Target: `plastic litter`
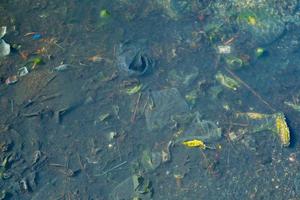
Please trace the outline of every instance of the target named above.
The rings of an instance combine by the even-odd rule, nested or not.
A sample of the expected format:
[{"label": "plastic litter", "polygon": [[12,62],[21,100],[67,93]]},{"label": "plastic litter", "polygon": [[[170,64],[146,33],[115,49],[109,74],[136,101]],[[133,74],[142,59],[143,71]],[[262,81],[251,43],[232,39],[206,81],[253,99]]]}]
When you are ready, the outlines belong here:
[{"label": "plastic litter", "polygon": [[168,72],[168,81],[174,87],[182,87],[182,86],[186,87],[190,87],[193,82],[195,81],[199,74],[199,69],[196,67],[187,67],[189,68],[179,69],[173,69]]},{"label": "plastic litter", "polygon": [[17,82],[18,80],[17,76],[15,75],[8,77],[5,82],[7,85],[11,85]]},{"label": "plastic litter", "polygon": [[264,48],[260,47],[259,47],[255,49],[255,56],[258,58],[262,57],[266,54],[266,50]]},{"label": "plastic litter", "polygon": [[[271,0],[265,1],[249,0],[245,1],[237,0],[224,1],[220,0],[216,0],[208,5],[214,14],[213,19],[205,26],[209,27],[212,23],[216,22],[221,24],[217,30],[218,36],[223,36],[227,34],[236,32],[236,28],[243,32],[251,41],[257,45],[264,45],[269,44],[279,38],[285,33],[286,27],[290,24],[300,24],[298,9],[299,4],[297,0],[286,1],[282,0]],[[235,20],[232,16],[237,16]]]},{"label": "plastic litter", "polygon": [[110,16],[110,12],[106,9],[102,9],[101,11],[100,9],[99,16],[101,18],[106,18]]},{"label": "plastic litter", "polygon": [[152,196],[152,191],[151,184],[150,180],[143,176],[135,174],[131,175],[133,176],[127,178],[116,186],[113,190],[110,196],[110,199],[115,200],[133,199],[137,199],[150,200]]},{"label": "plastic litter", "polygon": [[226,63],[228,67],[229,68],[233,70],[241,69],[244,65],[244,61],[241,58],[233,56],[227,56],[225,59]]},{"label": "plastic litter", "polygon": [[186,145],[186,146],[190,143],[184,143],[192,140],[191,144],[198,144],[199,148],[200,147],[200,143],[203,143],[202,147],[204,147],[203,145],[206,143],[212,143],[217,141],[222,138],[222,133],[221,128],[220,128],[213,122],[208,120],[204,120],[200,119],[200,115],[199,113],[195,113],[192,121],[183,132],[183,134],[180,134],[178,138],[175,141],[175,143],[182,143]]},{"label": "plastic litter", "polygon": [[4,57],[10,54],[10,45],[7,43],[2,39],[5,35],[7,30],[7,27],[6,26],[2,26],[0,30],[0,57]]},{"label": "plastic litter", "polygon": [[138,84],[134,86],[133,87],[126,90],[126,92],[128,95],[132,95],[137,93],[140,92],[143,86],[142,84]]},{"label": "plastic litter", "polygon": [[6,26],[2,26],[0,30],[0,37],[1,39],[5,36],[7,31],[7,27]]},{"label": "plastic litter", "polygon": [[150,55],[150,53],[148,49],[147,48],[147,43],[144,41],[139,40],[135,42],[127,41],[119,45],[116,51],[116,58],[118,67],[122,70],[128,73],[128,75],[136,75],[138,76],[143,75],[147,72],[149,72],[154,65],[154,62]]},{"label": "plastic litter", "polygon": [[288,147],[290,144],[290,133],[288,125],[287,125],[285,117],[283,113],[265,114],[258,113],[252,112],[249,112],[245,113],[236,113],[237,122],[240,123],[249,125],[244,130],[245,133],[255,133],[263,131],[270,131],[276,134],[279,138],[280,142],[283,147]]},{"label": "plastic litter", "polygon": [[32,35],[32,39],[34,40],[38,40],[42,38],[42,35],[38,33],[36,33]]},{"label": "plastic litter", "polygon": [[175,88],[169,88],[171,89],[166,89],[158,91],[154,91],[150,93],[150,97],[151,101],[148,104],[146,108],[145,113],[146,122],[148,130],[154,130],[163,128],[164,126],[168,124],[172,116],[177,114],[184,113],[188,111],[188,105],[180,94],[178,90]]},{"label": "plastic litter", "polygon": [[227,45],[222,45],[218,46],[217,50],[218,48],[218,53],[221,54],[230,54],[231,52],[231,46]]},{"label": "plastic litter", "polygon": [[60,65],[54,68],[55,71],[64,71],[70,68],[72,66],[68,64],[63,64],[61,65]]},{"label": "plastic litter", "polygon": [[24,66],[24,67],[19,68],[18,71],[18,76],[21,77],[27,75],[29,72],[27,68],[27,67]]},{"label": "plastic litter", "polygon": [[199,140],[187,140],[189,141],[185,141],[181,143],[187,147],[192,148],[198,147],[196,148],[199,148],[205,150],[207,147],[205,143],[203,141]]},{"label": "plastic litter", "polygon": [[232,90],[237,90],[240,86],[240,84],[238,82],[231,78],[223,74],[219,71],[215,76],[216,79],[219,83],[227,88],[231,89]]},{"label": "plastic litter", "polygon": [[159,167],[162,161],[162,156],[160,152],[156,151],[154,151],[144,150],[142,154],[141,161],[141,163],[146,172],[149,172],[154,170],[158,167]]},{"label": "plastic litter", "polygon": [[289,129],[287,125],[285,116],[281,113],[277,113],[279,114],[275,114],[275,121],[277,133],[279,136],[281,144],[284,147],[288,147],[290,144],[290,133]]}]

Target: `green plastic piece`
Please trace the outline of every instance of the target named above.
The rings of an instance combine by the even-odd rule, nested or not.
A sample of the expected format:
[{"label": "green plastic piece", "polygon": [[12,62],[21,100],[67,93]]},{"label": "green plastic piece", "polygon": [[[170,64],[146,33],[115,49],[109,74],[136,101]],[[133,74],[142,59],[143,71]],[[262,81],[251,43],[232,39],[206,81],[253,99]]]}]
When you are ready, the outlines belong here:
[{"label": "green plastic piece", "polygon": [[263,56],[266,52],[264,48],[258,47],[257,49],[256,47],[255,54],[257,58],[258,58]]},{"label": "green plastic piece", "polygon": [[100,10],[99,14],[100,18],[107,18],[111,15],[109,11],[107,9],[104,9]]},{"label": "green plastic piece", "polygon": [[239,83],[235,80],[225,75],[224,75],[220,72],[218,72],[215,76],[216,80],[221,84],[226,87],[232,90],[238,90],[236,89],[240,87]]},{"label": "green plastic piece", "polygon": [[236,70],[241,68],[245,65],[244,64],[243,60],[237,57],[231,56],[226,58],[226,62],[229,68],[233,70]]}]

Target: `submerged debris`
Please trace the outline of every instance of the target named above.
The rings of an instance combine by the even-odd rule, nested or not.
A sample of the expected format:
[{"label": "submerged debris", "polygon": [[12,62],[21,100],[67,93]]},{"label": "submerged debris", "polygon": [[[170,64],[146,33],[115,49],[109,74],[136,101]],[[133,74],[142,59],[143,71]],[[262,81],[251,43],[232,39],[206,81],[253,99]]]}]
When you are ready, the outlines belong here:
[{"label": "submerged debris", "polygon": [[281,143],[282,146],[284,147],[288,147],[290,144],[290,132],[286,122],[285,116],[281,113],[277,114],[276,115],[276,124],[277,132],[279,136]]},{"label": "submerged debris", "polygon": [[195,140],[191,140],[182,142],[182,144],[186,146],[186,147],[193,148],[195,147],[205,150],[207,147],[203,141],[194,139]]},{"label": "submerged debris", "polygon": [[215,76],[216,79],[219,83],[227,88],[231,89],[232,90],[237,90],[240,86],[240,84],[235,80],[223,74],[219,71]]},{"label": "submerged debris", "polygon": [[5,82],[7,85],[11,85],[19,81],[18,80],[18,79],[16,75],[14,75],[9,77],[8,77]]},{"label": "submerged debris", "polygon": [[11,48],[9,44],[5,42],[2,38],[6,35],[7,29],[7,27],[6,26],[2,26],[0,30],[0,58],[3,57],[4,57],[10,54],[10,48]]},{"label": "submerged debris", "polygon": [[244,113],[236,113],[237,121],[239,123],[248,125],[248,127],[244,129],[246,131],[244,132],[253,133],[264,131],[270,131],[276,134],[279,138],[282,146],[287,148],[290,144],[290,133],[285,117],[283,113],[266,114],[251,112],[248,112]]}]

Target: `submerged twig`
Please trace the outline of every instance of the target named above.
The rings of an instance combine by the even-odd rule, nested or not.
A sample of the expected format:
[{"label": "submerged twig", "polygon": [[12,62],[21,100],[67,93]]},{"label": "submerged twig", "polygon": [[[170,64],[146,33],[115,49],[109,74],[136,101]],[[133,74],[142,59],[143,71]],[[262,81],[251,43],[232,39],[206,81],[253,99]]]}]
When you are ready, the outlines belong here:
[{"label": "submerged twig", "polygon": [[63,96],[59,93],[57,93],[47,96],[41,96],[41,98],[40,102],[44,102],[58,97]]},{"label": "submerged twig", "polygon": [[131,118],[131,123],[134,123],[136,116],[136,115],[138,108],[139,104],[142,94],[143,93],[139,93],[139,95],[136,102],[132,117]]},{"label": "submerged twig", "polygon": [[229,69],[226,67],[224,67],[227,72],[229,73],[238,81],[245,87],[255,96],[270,109],[274,112],[275,112],[275,109],[266,101],[254,90],[246,83],[242,80]]},{"label": "submerged twig", "polygon": [[106,171],[101,174],[94,175],[96,176],[100,176],[105,175],[110,172],[126,164],[128,162],[126,161],[123,162],[113,167]]}]

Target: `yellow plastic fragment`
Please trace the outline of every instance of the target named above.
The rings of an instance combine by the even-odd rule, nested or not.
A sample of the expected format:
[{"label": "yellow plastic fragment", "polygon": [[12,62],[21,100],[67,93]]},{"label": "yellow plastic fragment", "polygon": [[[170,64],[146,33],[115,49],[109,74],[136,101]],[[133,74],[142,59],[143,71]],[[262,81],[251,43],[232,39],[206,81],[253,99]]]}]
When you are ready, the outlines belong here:
[{"label": "yellow plastic fragment", "polygon": [[126,92],[129,96],[130,95],[140,92],[142,88],[142,84],[138,84],[140,85],[137,85],[133,87],[126,90]]},{"label": "yellow plastic fragment", "polygon": [[256,25],[257,22],[255,17],[253,16],[248,16],[247,19],[248,24],[253,25],[253,26]]},{"label": "yellow plastic fragment", "polygon": [[276,128],[279,135],[280,141],[283,147],[288,147],[290,144],[290,132],[286,122],[285,116],[282,114],[280,114],[276,116]]},{"label": "yellow plastic fragment", "polygon": [[183,141],[185,142],[181,143],[187,147],[192,148],[194,148],[196,147],[204,150],[208,147],[204,144],[204,142],[200,140],[196,140],[195,138],[195,140]]}]

